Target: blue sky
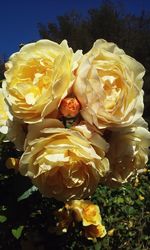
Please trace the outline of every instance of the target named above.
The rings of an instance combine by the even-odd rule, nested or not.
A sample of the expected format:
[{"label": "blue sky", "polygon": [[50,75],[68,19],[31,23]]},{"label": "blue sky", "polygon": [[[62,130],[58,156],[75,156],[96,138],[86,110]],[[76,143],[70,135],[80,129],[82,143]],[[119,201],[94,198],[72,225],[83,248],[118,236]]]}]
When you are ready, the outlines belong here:
[{"label": "blue sky", "polygon": [[[37,25],[39,22],[45,24],[49,21],[56,22],[57,18],[55,17],[68,13],[72,10],[76,10],[84,16],[85,16],[89,8],[98,8],[103,0],[41,0],[0,0],[0,35],[1,33],[0,42],[0,55],[7,57],[13,53],[19,50],[18,44],[23,43],[27,43],[33,40],[38,40],[39,38],[38,30]],[[120,1],[124,6],[125,11],[138,15],[143,9],[150,12],[150,0],[124,0]]]}]

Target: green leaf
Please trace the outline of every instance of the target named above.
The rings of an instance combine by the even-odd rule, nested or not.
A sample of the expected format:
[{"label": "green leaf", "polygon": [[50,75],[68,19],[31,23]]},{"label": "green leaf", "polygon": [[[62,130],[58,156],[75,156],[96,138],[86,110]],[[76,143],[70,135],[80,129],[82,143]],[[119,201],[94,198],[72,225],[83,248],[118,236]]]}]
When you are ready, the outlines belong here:
[{"label": "green leaf", "polygon": [[11,231],[12,233],[15,238],[18,239],[21,237],[23,229],[24,229],[24,228],[23,224],[22,226],[17,227],[19,228],[13,229]]},{"label": "green leaf", "polygon": [[23,193],[17,200],[19,202],[23,200],[28,198],[30,196],[36,191],[38,190],[38,188],[34,186],[32,186],[32,187]]},{"label": "green leaf", "polygon": [[133,207],[128,207],[127,206],[126,211],[128,215],[128,216],[132,216],[136,214],[137,212],[137,210]]},{"label": "green leaf", "polygon": [[118,197],[115,199],[115,203],[119,204],[124,203],[124,199],[122,197]]},{"label": "green leaf", "polygon": [[0,134],[0,142],[2,142],[6,137],[7,136],[1,133]]},{"label": "green leaf", "polygon": [[0,223],[4,223],[7,219],[7,217],[2,215],[0,215]]},{"label": "green leaf", "polygon": [[100,250],[101,244],[100,242],[96,242],[98,243],[94,244],[94,250]]},{"label": "green leaf", "polygon": [[7,207],[3,205],[1,206],[0,207],[0,211],[6,211],[7,209]]}]

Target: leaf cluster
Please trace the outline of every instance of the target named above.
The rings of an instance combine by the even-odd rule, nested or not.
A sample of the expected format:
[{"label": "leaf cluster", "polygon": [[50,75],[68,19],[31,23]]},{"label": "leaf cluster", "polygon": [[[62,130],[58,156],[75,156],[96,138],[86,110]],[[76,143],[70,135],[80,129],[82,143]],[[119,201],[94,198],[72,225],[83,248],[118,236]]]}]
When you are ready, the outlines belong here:
[{"label": "leaf cluster", "polygon": [[74,250],[78,249],[103,250],[115,249],[135,250],[146,250],[150,249],[150,202],[149,198],[150,188],[149,184],[150,176],[149,172],[140,176],[139,180],[135,179],[129,184],[113,189],[107,186],[100,185],[91,199],[94,203],[99,205],[101,211],[102,219],[108,233],[103,239],[99,239],[96,243],[86,240],[81,233],[80,226],[70,228],[68,232],[62,235],[56,235],[55,230],[56,220],[55,215],[55,211],[63,206],[64,204],[53,199],[44,198],[25,176],[23,177],[11,170],[6,169],[5,164],[6,157],[17,154],[14,150],[13,145],[9,143],[1,144],[1,155],[3,155],[0,162],[0,245],[0,249],[14,250],[37,249],[59,249],[61,250],[70,249]]}]

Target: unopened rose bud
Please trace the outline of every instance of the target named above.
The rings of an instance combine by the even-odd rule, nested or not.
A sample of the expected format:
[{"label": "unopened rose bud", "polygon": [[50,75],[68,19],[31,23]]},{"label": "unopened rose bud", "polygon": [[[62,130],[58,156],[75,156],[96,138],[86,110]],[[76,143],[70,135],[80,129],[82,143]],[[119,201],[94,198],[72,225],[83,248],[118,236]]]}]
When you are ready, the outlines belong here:
[{"label": "unopened rose bud", "polygon": [[78,112],[79,114],[80,108],[80,104],[78,100],[74,97],[67,97],[63,99],[60,105],[60,110],[61,114],[65,117],[73,117],[77,116]]}]

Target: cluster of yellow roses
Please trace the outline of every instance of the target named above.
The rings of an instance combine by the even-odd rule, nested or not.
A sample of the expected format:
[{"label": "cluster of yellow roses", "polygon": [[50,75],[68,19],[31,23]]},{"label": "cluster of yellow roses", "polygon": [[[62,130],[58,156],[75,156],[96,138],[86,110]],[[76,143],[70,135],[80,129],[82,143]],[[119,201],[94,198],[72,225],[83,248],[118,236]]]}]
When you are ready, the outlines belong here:
[{"label": "cluster of yellow roses", "polygon": [[[47,40],[43,40],[23,46],[19,52],[13,54],[6,64],[5,79],[0,90],[0,132],[7,134],[8,139],[15,143],[16,148],[23,151],[18,167],[20,173],[31,178],[33,184],[37,186],[42,194],[48,197],[53,197],[64,202],[72,200],[87,198],[94,192],[99,183],[106,182],[110,184],[126,182],[131,176],[136,174],[144,168],[148,160],[148,154],[150,143],[150,135],[147,124],[142,117],[144,107],[143,100],[143,78],[145,71],[142,65],[114,44],[99,38],[89,52],[83,55],[80,50],[74,53],[65,40],[60,44]],[[74,122],[69,129],[66,123],[70,118],[74,118]]]}]

